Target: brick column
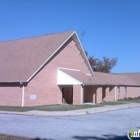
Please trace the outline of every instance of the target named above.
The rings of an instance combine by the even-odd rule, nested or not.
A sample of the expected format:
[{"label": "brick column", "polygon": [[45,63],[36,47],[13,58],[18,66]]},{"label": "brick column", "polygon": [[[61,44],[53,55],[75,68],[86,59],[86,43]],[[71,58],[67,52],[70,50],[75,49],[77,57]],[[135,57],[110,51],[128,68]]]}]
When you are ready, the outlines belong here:
[{"label": "brick column", "polygon": [[97,97],[97,92],[96,94],[97,86],[93,86],[93,103],[96,103]]},{"label": "brick column", "polygon": [[107,96],[105,96],[108,100],[109,96],[109,92],[110,94],[109,87],[106,87],[105,91],[105,95]]},{"label": "brick column", "polygon": [[101,103],[102,101],[102,87],[98,87],[96,91],[96,103]]},{"label": "brick column", "polygon": [[109,87],[106,87],[105,92],[107,96],[109,92]]},{"label": "brick column", "polygon": [[73,104],[76,104],[74,105],[79,104],[83,104],[83,98],[84,94],[83,96],[84,92],[84,87],[83,87],[80,85],[73,85]]},{"label": "brick column", "polygon": [[85,103],[84,102],[84,86],[81,86],[81,104]]}]

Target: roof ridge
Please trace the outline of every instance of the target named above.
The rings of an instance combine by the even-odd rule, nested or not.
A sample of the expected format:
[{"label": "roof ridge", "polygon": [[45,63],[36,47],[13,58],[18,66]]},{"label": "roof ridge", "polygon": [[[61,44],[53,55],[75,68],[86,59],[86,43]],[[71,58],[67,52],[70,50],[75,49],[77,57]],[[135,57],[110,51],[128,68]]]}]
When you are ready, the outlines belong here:
[{"label": "roof ridge", "polygon": [[34,36],[22,38],[9,40],[4,41],[0,41],[0,43],[8,42],[12,41],[16,41],[20,40],[29,39],[33,38],[46,36],[53,35],[62,34],[70,32],[72,33],[76,31],[67,31],[65,32],[60,32],[54,33],[50,33],[42,35]]}]

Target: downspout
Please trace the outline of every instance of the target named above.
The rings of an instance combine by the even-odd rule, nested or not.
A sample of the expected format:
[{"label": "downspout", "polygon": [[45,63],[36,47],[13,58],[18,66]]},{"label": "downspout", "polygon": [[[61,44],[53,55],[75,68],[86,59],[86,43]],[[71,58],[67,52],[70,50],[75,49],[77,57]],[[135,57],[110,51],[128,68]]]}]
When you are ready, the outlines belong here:
[{"label": "downspout", "polygon": [[81,84],[81,106],[84,102],[84,85],[85,87],[84,83],[82,86]]},{"label": "downspout", "polygon": [[20,83],[22,86],[22,107],[24,107],[24,83],[20,82]]}]

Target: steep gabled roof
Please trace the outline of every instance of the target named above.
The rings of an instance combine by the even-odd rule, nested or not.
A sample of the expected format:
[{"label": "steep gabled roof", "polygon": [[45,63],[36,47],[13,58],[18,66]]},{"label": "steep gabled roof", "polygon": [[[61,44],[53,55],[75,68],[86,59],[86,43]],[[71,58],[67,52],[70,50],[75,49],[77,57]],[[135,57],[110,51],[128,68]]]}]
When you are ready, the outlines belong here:
[{"label": "steep gabled roof", "polygon": [[[46,62],[52,58],[52,57],[71,37],[74,38],[78,45],[82,52],[83,49],[82,46],[79,46],[80,45],[80,41],[79,41],[75,31],[70,31],[68,32],[47,35],[36,37],[21,39],[10,41],[0,42],[0,82],[27,82],[44,66]],[[82,54],[85,59],[87,65],[92,73],[94,73],[93,72],[85,55],[83,51]]]}]

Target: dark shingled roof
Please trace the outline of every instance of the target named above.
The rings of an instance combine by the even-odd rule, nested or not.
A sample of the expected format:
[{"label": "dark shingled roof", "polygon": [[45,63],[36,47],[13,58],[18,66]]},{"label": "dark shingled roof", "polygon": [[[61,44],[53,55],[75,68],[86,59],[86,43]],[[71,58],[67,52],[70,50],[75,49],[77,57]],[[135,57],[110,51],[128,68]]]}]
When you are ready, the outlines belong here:
[{"label": "dark shingled roof", "polygon": [[69,32],[61,33],[57,34],[53,34],[36,37],[22,39],[10,41],[2,42],[0,42],[0,82],[14,82],[27,81],[43,64],[65,41],[75,32],[71,31]]}]

